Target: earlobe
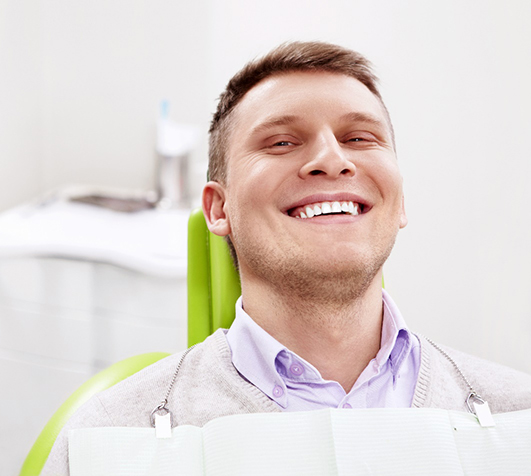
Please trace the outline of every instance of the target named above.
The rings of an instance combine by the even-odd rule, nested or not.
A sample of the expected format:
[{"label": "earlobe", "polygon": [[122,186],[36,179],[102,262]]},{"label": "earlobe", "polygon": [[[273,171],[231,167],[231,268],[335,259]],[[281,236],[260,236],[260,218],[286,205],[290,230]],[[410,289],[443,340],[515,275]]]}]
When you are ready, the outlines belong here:
[{"label": "earlobe", "polygon": [[408,221],[408,220],[405,209],[405,204],[404,197],[402,194],[401,206],[400,225],[401,230],[403,228],[407,225]]},{"label": "earlobe", "polygon": [[230,232],[230,225],[229,218],[226,212],[226,192],[224,187],[217,182],[209,181],[204,187],[202,197],[202,207],[207,226],[211,232],[219,236],[227,236]]}]

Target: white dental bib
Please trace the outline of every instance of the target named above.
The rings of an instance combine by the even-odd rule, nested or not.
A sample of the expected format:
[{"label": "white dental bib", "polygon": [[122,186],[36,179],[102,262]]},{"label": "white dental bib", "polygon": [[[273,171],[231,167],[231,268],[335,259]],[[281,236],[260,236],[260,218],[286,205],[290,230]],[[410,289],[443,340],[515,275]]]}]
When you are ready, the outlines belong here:
[{"label": "white dental bib", "polygon": [[69,434],[70,476],[138,476],[151,475],[221,476],[302,475],[307,476],[342,475],[417,475],[472,476],[531,475],[531,409],[494,415],[495,427],[482,427],[472,413],[432,409],[385,409],[329,409],[309,412],[267,413],[225,416],[211,421],[202,428],[187,425],[174,427],[169,438],[157,438],[155,428],[91,428],[72,430]]}]

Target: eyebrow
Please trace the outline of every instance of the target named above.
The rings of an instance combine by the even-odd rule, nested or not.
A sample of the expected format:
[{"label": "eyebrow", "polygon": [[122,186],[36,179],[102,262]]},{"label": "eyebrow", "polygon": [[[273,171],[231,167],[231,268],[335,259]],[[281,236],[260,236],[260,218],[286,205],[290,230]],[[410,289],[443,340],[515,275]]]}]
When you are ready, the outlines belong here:
[{"label": "eyebrow", "polygon": [[274,117],[259,124],[251,130],[250,135],[258,134],[266,131],[272,128],[277,126],[281,126],[293,124],[300,121],[302,118],[298,116],[294,115],[283,115],[285,116]]},{"label": "eyebrow", "polygon": [[[262,132],[277,126],[289,125],[300,121],[302,118],[295,115],[282,115],[284,116],[275,117],[266,121],[261,123],[251,130],[251,134],[254,134]],[[375,116],[367,113],[359,112],[351,112],[340,117],[341,121],[350,122],[362,122],[372,124],[378,126],[386,126],[386,122],[379,119]]]},{"label": "eyebrow", "polygon": [[386,127],[387,123],[370,114],[365,113],[361,112],[352,112],[341,116],[341,120],[347,122],[362,122],[372,124],[381,127]]}]

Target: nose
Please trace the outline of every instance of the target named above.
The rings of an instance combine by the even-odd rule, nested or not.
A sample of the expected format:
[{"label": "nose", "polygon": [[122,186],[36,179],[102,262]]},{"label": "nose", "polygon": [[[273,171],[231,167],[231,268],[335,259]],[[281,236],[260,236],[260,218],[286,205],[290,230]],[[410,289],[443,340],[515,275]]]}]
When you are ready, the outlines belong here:
[{"label": "nose", "polygon": [[337,178],[340,176],[352,176],[356,174],[356,169],[355,165],[349,156],[348,151],[343,149],[334,134],[330,133],[326,134],[322,134],[308,151],[307,159],[300,169],[299,176],[303,178],[314,175],[322,175],[331,178]]}]

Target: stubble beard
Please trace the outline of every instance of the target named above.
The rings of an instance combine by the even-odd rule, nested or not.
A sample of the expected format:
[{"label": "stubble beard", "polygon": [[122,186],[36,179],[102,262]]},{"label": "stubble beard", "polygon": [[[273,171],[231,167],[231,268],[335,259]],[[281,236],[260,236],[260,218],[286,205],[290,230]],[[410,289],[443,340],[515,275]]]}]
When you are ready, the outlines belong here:
[{"label": "stubble beard", "polygon": [[369,252],[361,253],[347,260],[339,258],[325,263],[312,259],[304,259],[295,247],[281,251],[273,245],[250,243],[235,243],[240,262],[245,262],[245,266],[252,274],[254,278],[264,283],[276,299],[295,305],[304,313],[314,316],[317,309],[326,309],[327,316],[323,315],[322,319],[328,320],[331,313],[342,314],[363,297],[390,254],[396,239],[396,234],[392,240],[375,240],[376,244]]}]

